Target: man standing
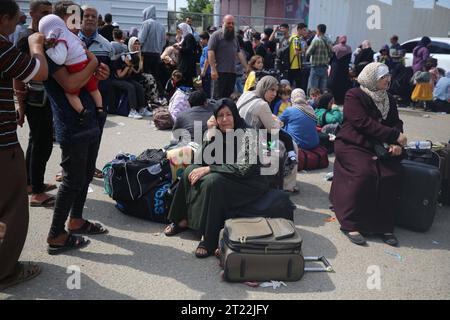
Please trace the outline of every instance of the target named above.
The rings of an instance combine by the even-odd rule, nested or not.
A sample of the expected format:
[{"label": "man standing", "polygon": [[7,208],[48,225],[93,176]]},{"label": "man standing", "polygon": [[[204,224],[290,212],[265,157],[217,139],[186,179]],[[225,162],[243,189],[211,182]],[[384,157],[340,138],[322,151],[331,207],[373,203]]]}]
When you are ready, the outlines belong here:
[{"label": "man standing", "polygon": [[39,266],[31,263],[18,263],[26,238],[28,229],[29,217],[28,202],[26,188],[26,173],[24,155],[19,143],[16,131],[17,127],[13,90],[13,79],[25,82],[32,80],[43,81],[47,78],[48,70],[43,47],[45,38],[42,34],[37,33],[30,36],[29,41],[30,56],[21,52],[8,40],[8,36],[14,32],[19,16],[19,8],[15,0],[2,0],[0,8],[0,71],[1,75],[0,80],[0,215],[1,228],[0,263],[0,292],[9,287],[37,276],[40,272]]},{"label": "man standing", "polygon": [[[42,82],[30,81],[27,85],[20,80],[14,80],[14,87],[18,102],[19,107],[18,111],[19,117],[17,122],[19,126],[23,126],[25,115],[27,118],[30,130],[29,136],[28,147],[26,153],[27,177],[28,193],[31,193],[30,206],[35,207],[54,207],[54,197],[45,192],[56,189],[56,184],[44,184],[44,177],[46,169],[46,165],[51,155],[53,146],[53,124],[51,107]],[[29,49],[28,40],[30,36],[38,31],[38,25],[41,18],[52,12],[52,4],[47,0],[35,0],[30,2],[30,14],[32,18],[31,27],[21,34],[21,38],[17,42],[17,47],[23,54],[29,54]]]},{"label": "man standing", "polygon": [[327,89],[328,72],[328,68],[330,60],[333,54],[332,44],[330,40],[325,36],[326,30],[326,25],[320,24],[317,28],[317,34],[307,51],[307,56],[311,56],[311,73],[309,78],[308,89],[309,90],[312,88],[318,88],[323,92]]},{"label": "man standing", "polygon": [[105,14],[105,25],[100,29],[99,33],[106,39],[110,42],[113,41],[113,31],[114,27],[112,23],[112,16],[110,13],[106,13],[108,14]]},{"label": "man standing", "polygon": [[[111,70],[112,63],[111,60],[114,54],[111,43],[108,40],[98,33],[97,29],[98,13],[96,8],[88,5],[82,6],[83,16],[79,37],[85,44],[87,49],[92,52],[100,63],[104,63]],[[109,110],[109,106],[111,102],[111,78],[98,82],[98,87],[102,97],[104,111]],[[106,114],[101,116],[102,122],[99,123],[101,132],[100,139],[103,131],[103,127],[106,120]],[[97,178],[103,178],[102,171],[96,168],[94,175]],[[117,30],[115,28],[113,32]]]},{"label": "man standing", "polygon": [[156,7],[152,5],[143,10],[143,19],[144,21],[139,32],[138,39],[141,44],[142,58],[144,59],[143,64],[144,73],[148,73],[152,74],[156,81],[158,87],[159,95],[163,96],[163,88],[161,74],[159,71],[163,67],[160,56],[166,43],[165,31],[164,27],[160,22],[156,21]]},{"label": "man standing", "polygon": [[[63,181],[59,188],[56,200],[52,223],[47,240],[49,254],[58,254],[71,249],[76,249],[87,245],[88,241],[82,237],[76,236],[81,234],[90,235],[108,232],[102,225],[83,219],[83,211],[89,185],[94,175],[96,158],[98,153],[101,127],[105,120],[103,109],[97,109],[93,100],[88,92],[83,88],[94,72],[98,80],[104,80],[109,78],[109,71],[107,66],[102,63],[98,67],[98,60],[90,51],[86,51],[89,61],[88,65],[80,72],[69,74],[64,66],[56,65],[49,59],[49,75],[48,80],[44,82],[45,87],[50,98],[54,117],[56,137],[61,149],[61,165],[63,169]],[[73,109],[65,96],[64,91],[80,90],[80,99],[84,107],[84,112],[79,114]],[[65,22],[71,15],[67,13],[68,8],[76,4],[70,1],[60,1],[54,5],[54,14],[60,16]],[[68,224],[69,234],[65,229],[65,224],[70,213],[70,218]]]},{"label": "man standing", "polygon": [[240,50],[239,44],[235,35],[234,24],[234,17],[230,15],[226,15],[223,20],[223,28],[213,33],[208,44],[208,58],[211,68],[211,78],[214,82],[214,93],[213,95],[215,99],[230,97],[233,92],[236,80],[236,55],[240,61],[245,70],[247,66],[246,60],[244,55]]},{"label": "man standing", "polygon": [[305,78],[302,75],[302,62],[303,64],[302,58],[306,52],[306,45],[301,45],[306,43],[305,38],[307,37],[308,31],[306,24],[300,22],[297,27],[297,33],[291,36],[289,40],[289,67],[288,78],[293,88],[302,88],[306,93],[306,86],[301,79]]}]

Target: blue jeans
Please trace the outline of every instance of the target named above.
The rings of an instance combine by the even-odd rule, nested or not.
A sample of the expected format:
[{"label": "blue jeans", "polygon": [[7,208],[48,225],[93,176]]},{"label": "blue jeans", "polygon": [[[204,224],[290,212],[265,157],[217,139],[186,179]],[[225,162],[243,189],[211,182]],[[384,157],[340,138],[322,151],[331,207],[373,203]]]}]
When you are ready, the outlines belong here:
[{"label": "blue jeans", "polygon": [[308,92],[313,88],[317,88],[321,90],[323,92],[327,89],[328,75],[328,66],[312,66],[308,84]]},{"label": "blue jeans", "polygon": [[243,81],[243,77],[244,76],[240,75],[236,77],[235,90],[236,91],[241,94],[243,94],[244,88]]}]

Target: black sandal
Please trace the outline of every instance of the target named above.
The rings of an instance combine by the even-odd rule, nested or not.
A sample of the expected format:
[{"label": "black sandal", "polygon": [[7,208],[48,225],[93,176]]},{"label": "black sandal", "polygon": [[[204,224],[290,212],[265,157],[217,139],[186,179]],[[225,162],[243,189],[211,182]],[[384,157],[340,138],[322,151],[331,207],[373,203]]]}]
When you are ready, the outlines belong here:
[{"label": "black sandal", "polygon": [[383,234],[382,237],[383,242],[391,246],[396,247],[398,246],[399,242],[395,235],[393,234]]},{"label": "black sandal", "polygon": [[[206,248],[205,243],[204,241],[201,241],[197,247],[197,248],[195,252],[195,256],[200,259],[203,259],[208,257],[214,254]],[[206,253],[202,254],[198,253],[199,249],[206,251]]]},{"label": "black sandal", "polygon": [[104,234],[108,232],[108,231],[105,227],[98,223],[91,223],[91,222],[87,220],[86,219],[84,223],[79,229],[73,230],[69,230],[70,235],[71,234],[84,235],[93,235]]},{"label": "black sandal", "polygon": [[187,230],[187,227],[180,227],[178,224],[174,223],[170,223],[166,228],[166,229],[169,228],[169,231],[164,230],[164,233],[167,237],[171,237],[176,235]]},{"label": "black sandal", "polygon": [[48,245],[48,246],[47,250],[50,255],[56,255],[70,250],[79,249],[86,247],[90,242],[90,240],[86,239],[85,238],[80,236],[76,236],[69,234],[67,239],[64,244],[65,245]]}]

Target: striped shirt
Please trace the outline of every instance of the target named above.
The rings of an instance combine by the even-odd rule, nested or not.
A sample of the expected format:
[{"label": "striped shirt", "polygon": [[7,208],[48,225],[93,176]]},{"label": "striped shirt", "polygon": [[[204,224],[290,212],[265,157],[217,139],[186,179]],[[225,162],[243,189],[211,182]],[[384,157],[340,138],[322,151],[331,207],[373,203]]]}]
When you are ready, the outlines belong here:
[{"label": "striped shirt", "polygon": [[12,147],[19,144],[16,131],[17,127],[16,113],[13,94],[13,79],[27,82],[33,78],[39,70],[40,64],[38,60],[20,52],[15,46],[4,37],[0,35],[0,150]]}]

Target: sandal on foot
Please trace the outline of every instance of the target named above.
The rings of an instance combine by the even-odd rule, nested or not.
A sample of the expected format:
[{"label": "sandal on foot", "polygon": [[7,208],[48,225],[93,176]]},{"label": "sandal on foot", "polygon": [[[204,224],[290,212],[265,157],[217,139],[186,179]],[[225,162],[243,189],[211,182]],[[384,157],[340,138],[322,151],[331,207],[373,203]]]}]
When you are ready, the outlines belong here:
[{"label": "sandal on foot", "polygon": [[395,235],[393,234],[383,234],[382,237],[383,242],[391,246],[396,247],[398,246],[399,242]]},{"label": "sandal on foot", "polygon": [[104,177],[104,176],[101,170],[100,170],[96,168],[94,173],[94,177],[99,179],[103,179]]},{"label": "sandal on foot", "polygon": [[8,288],[29,280],[33,279],[41,273],[41,268],[37,264],[30,262],[18,262],[15,267],[13,274],[4,279],[0,281],[0,292]]},{"label": "sandal on foot", "polygon": [[64,173],[60,172],[56,174],[55,180],[58,182],[62,182],[63,180],[63,174]]},{"label": "sandal on foot", "polygon": [[[195,252],[195,256],[200,259],[203,259],[208,257],[212,255],[213,253],[208,250],[205,245],[205,242],[203,241],[201,241],[198,246]],[[199,250],[203,250],[206,252],[204,253],[199,253]]]},{"label": "sandal on foot", "polygon": [[93,223],[87,220],[85,220],[84,224],[79,228],[75,230],[68,229],[70,234],[83,235],[93,235],[104,234],[108,232],[108,230],[103,226],[99,223]]},{"label": "sandal on foot", "polygon": [[176,235],[187,230],[187,227],[182,227],[175,223],[172,223],[166,227],[164,231],[164,233],[167,237],[171,237]]},{"label": "sandal on foot", "polygon": [[300,192],[299,188],[298,187],[294,187],[293,189],[288,190],[284,190],[285,192],[293,194],[299,194]]},{"label": "sandal on foot", "polygon": [[[49,183],[45,183],[47,184],[44,184],[44,188],[42,192],[43,193],[45,193],[57,189],[57,185]],[[32,195],[33,194],[32,187],[30,184],[28,187],[27,185],[27,191],[28,195]]]},{"label": "sandal on foot", "polygon": [[86,239],[85,238],[80,236],[76,236],[69,234],[67,239],[64,245],[48,245],[48,249],[47,250],[50,255],[55,255],[60,254],[67,251],[75,249],[80,249],[86,247],[90,242],[90,240]]},{"label": "sandal on foot", "polygon": [[340,230],[349,238],[349,239],[351,242],[357,245],[363,246],[366,245],[366,240],[358,231],[358,234],[351,234],[351,231]]},{"label": "sandal on foot", "polygon": [[51,196],[45,200],[40,202],[36,201],[34,202],[30,202],[30,207],[39,207],[50,208],[54,208],[55,204],[55,197]]}]

